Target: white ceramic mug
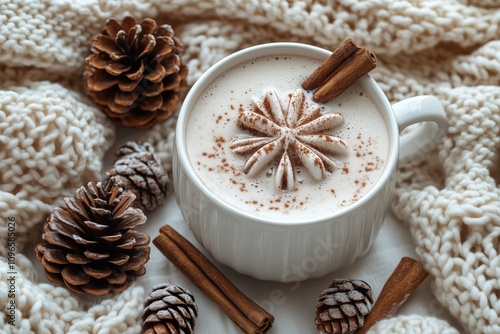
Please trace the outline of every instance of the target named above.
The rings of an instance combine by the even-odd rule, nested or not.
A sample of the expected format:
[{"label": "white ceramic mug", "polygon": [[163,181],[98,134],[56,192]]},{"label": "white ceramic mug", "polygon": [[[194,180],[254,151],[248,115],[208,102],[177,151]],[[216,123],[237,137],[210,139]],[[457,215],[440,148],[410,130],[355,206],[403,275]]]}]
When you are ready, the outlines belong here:
[{"label": "white ceramic mug", "polygon": [[[199,95],[221,74],[233,67],[256,57],[279,55],[289,55],[306,56],[323,62],[332,52],[317,47],[296,43],[270,43],[243,49],[221,60],[202,75],[187,95],[180,112],[177,125],[173,161],[173,182],[176,199],[184,217],[196,239],[211,253],[216,260],[240,272],[260,279],[287,282],[322,276],[352,263],[357,257],[365,254],[370,248],[382,225],[392,197],[399,158],[407,160],[426,152],[441,141],[447,129],[447,120],[443,109],[438,99],[432,96],[420,96],[401,101],[392,106],[378,84],[367,74],[358,80],[383,114],[389,134],[389,153],[385,168],[380,178],[370,191],[359,200],[326,218],[287,223],[273,221],[238,210],[219,199],[202,182],[193,169],[186,152],[185,131],[190,112]],[[400,136],[401,131],[408,126],[418,123],[410,133]]]}]

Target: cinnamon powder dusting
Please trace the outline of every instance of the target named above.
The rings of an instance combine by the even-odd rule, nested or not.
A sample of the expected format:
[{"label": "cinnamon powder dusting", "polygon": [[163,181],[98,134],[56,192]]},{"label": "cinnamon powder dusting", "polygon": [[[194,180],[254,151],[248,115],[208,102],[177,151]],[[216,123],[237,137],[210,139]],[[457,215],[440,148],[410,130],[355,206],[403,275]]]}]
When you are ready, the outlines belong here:
[{"label": "cinnamon powder dusting", "polygon": [[[356,157],[362,160],[360,167],[362,168],[356,171],[359,176],[354,182],[353,187],[355,187],[353,195],[349,201],[343,201],[341,206],[347,206],[355,203],[361,198],[361,194],[367,191],[367,187],[371,187],[373,184],[371,180],[372,178],[370,174],[374,172],[377,172],[384,168],[384,160],[379,156],[373,152],[372,148],[374,145],[373,139],[369,137],[365,139],[362,133],[358,133],[356,137],[358,144],[353,148]],[[343,169],[344,173],[349,173],[349,168],[345,167]]]}]

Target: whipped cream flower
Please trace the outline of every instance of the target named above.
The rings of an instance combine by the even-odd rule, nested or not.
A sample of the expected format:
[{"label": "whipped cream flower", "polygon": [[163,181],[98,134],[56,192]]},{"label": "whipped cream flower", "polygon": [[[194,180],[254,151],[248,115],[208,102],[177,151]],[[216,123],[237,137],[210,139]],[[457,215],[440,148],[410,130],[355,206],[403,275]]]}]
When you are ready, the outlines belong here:
[{"label": "whipped cream flower", "polygon": [[297,89],[291,94],[287,94],[286,97],[290,96],[288,104],[283,107],[277,94],[274,90],[268,89],[263,100],[253,100],[254,110],[241,110],[238,115],[237,122],[241,128],[250,132],[251,136],[233,138],[230,144],[230,148],[235,154],[249,155],[242,170],[251,177],[274,161],[278,161],[274,175],[276,188],[283,190],[294,190],[296,186],[295,168],[302,165],[316,181],[326,178],[326,171],[333,172],[336,166],[332,159],[332,155],[346,153],[348,148],[346,143],[341,139],[328,133],[343,123],[343,118],[340,114],[334,113],[322,114],[318,105],[306,100],[303,89]]}]

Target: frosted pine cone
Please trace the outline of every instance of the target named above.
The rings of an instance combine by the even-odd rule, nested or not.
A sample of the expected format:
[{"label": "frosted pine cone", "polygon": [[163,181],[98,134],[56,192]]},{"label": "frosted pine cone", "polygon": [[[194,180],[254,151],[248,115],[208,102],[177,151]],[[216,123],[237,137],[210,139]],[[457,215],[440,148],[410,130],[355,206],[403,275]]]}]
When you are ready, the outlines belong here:
[{"label": "frosted pine cone", "polygon": [[190,334],[194,333],[195,320],[198,314],[198,309],[195,303],[195,299],[189,291],[180,286],[176,285],[163,284],[153,288],[145,304],[145,308],[143,312],[143,326],[144,334]]},{"label": "frosted pine cone", "polygon": [[349,334],[353,333],[364,325],[364,317],[370,313],[373,300],[371,288],[367,283],[361,280],[350,280],[341,279],[333,281],[331,285],[321,293],[319,300],[316,306],[316,318],[315,322],[318,330],[322,333],[335,334]]},{"label": "frosted pine cone", "polygon": [[125,190],[134,194],[136,198],[132,205],[146,211],[151,211],[163,203],[170,189],[170,180],[159,159],[155,154],[153,146],[148,143],[141,143],[133,141],[129,141],[118,148],[116,153],[118,158],[114,163],[113,168],[107,171],[107,175],[114,180],[121,187]]},{"label": "frosted pine cone", "polygon": [[183,44],[174,34],[173,28],[169,24],[158,25],[152,18],[147,18],[138,24],[134,18],[129,16],[120,23],[114,19],[108,20],[104,30],[92,38],[90,45],[91,54],[86,58],[85,75],[88,93],[114,123],[120,125],[144,129],[150,127],[157,122],[172,116],[180,101],[180,94],[186,86],[187,66],[180,61],[184,50]]},{"label": "frosted pine cone", "polygon": [[74,198],[65,198],[66,208],[56,208],[43,225],[43,241],[35,247],[36,255],[44,267],[47,278],[51,281],[56,282],[79,294],[86,293],[97,295],[102,295],[112,292],[120,292],[126,289],[137,277],[146,274],[145,265],[150,255],[150,236],[133,228],[146,222],[146,217],[140,209],[129,207],[135,197],[131,194],[124,194],[122,189],[112,181],[105,183],[100,182],[96,183],[90,182],[87,187],[82,187],[77,190]]}]

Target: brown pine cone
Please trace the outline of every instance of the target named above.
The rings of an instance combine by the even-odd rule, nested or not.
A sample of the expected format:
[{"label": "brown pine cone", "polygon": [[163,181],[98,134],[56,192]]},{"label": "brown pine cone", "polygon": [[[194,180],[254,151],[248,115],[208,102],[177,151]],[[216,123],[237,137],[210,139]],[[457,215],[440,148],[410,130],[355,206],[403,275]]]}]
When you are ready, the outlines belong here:
[{"label": "brown pine cone", "polygon": [[163,284],[153,288],[146,302],[142,317],[143,321],[143,334],[190,334],[194,333],[195,321],[198,314],[198,309],[195,303],[195,299],[189,291],[180,286],[176,285]]},{"label": "brown pine cone", "polygon": [[74,198],[65,198],[66,208],[55,208],[53,213],[48,217],[43,226],[43,241],[35,247],[36,255],[44,267],[47,278],[51,281],[58,283],[79,294],[86,293],[94,295],[102,295],[112,292],[120,292],[126,289],[137,277],[145,274],[145,263],[149,260],[150,252],[149,242],[151,238],[146,234],[133,229],[146,222],[146,217],[140,209],[129,207],[134,198],[134,194],[124,194],[122,189],[112,181],[105,183],[100,182],[96,183],[90,182],[87,187],[83,186],[77,190]]},{"label": "brown pine cone", "polygon": [[129,141],[118,148],[116,153],[118,158],[114,163],[113,168],[105,173],[127,192],[133,193],[137,199],[131,205],[145,211],[151,211],[163,203],[170,189],[170,181],[168,176],[157,156],[152,145],[146,142],[142,144],[134,141]]},{"label": "brown pine cone", "polygon": [[115,124],[142,129],[148,128],[157,122],[172,116],[180,101],[180,94],[186,86],[187,66],[181,62],[180,56],[184,53],[184,47],[180,40],[174,36],[174,32],[171,26],[167,24],[159,25],[151,18],[144,19],[140,24],[134,18],[129,16],[120,23],[114,19],[107,20],[104,30],[92,38],[90,44],[90,54],[86,59],[84,76],[86,80],[87,88],[89,94]]},{"label": "brown pine cone", "polygon": [[331,285],[321,293],[319,300],[316,306],[316,317],[315,321],[317,329],[322,333],[335,334],[348,334],[353,333],[364,325],[365,316],[370,313],[373,301],[371,287],[365,282],[361,280],[350,280],[341,279],[333,281]]}]

